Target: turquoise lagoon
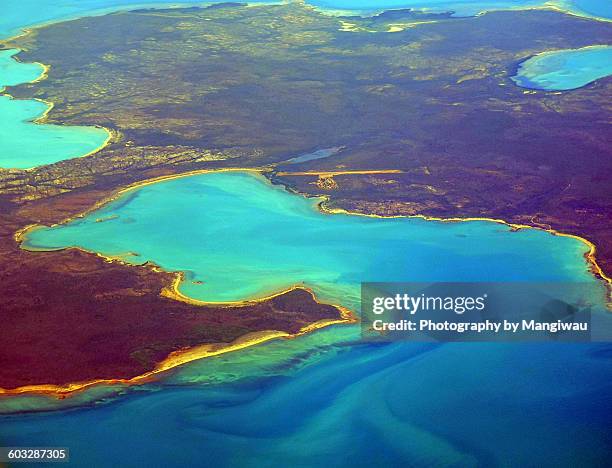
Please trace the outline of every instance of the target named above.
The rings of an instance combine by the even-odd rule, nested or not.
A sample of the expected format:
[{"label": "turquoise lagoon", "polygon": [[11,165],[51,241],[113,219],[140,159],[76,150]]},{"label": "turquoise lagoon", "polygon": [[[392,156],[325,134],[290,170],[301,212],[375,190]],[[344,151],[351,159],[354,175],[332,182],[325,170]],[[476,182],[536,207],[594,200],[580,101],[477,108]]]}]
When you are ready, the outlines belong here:
[{"label": "turquoise lagoon", "polygon": [[[0,446],[69,446],[72,466],[107,466],[120,459],[122,466],[195,466],[205,463],[220,466],[389,466],[409,463],[413,466],[606,466],[612,441],[608,415],[612,413],[612,347],[608,344],[457,344],[361,343],[357,326],[333,326],[297,339],[276,341],[182,366],[159,382],[132,388],[98,387],[63,401],[35,396],[0,398],[0,411],[56,409],[77,405],[77,410],[0,417]],[[256,296],[296,281],[312,285],[322,297],[352,306],[356,304],[356,281],[372,278],[479,280],[575,280],[593,282],[582,256],[586,247],[578,241],[533,230],[510,232],[506,226],[483,222],[445,223],[411,219],[378,219],[317,212],[316,201],[292,196],[249,173],[220,173],[169,181],[134,191],[89,216],[61,227],[31,232],[26,245],[59,248],[66,245],[84,245],[139,263],[150,256],[170,269],[192,270],[192,275],[181,286],[183,293],[209,300],[225,300]],[[137,3],[117,0],[49,1],[7,0],[0,16],[0,36],[10,36],[25,26],[108,10],[133,8]],[[611,17],[610,6],[596,0],[576,0],[571,6],[591,15]],[[254,279],[255,286],[231,282],[226,290],[215,290],[223,277]],[[210,254],[228,262],[209,272],[206,257]],[[85,233],[114,238],[125,234],[129,239],[85,239]],[[491,0],[488,4],[516,6],[517,2]],[[360,8],[378,8],[372,3],[353,2]],[[421,2],[421,7],[459,2]],[[410,0],[389,7],[416,6]],[[192,282],[196,276],[206,281],[201,286]],[[118,390],[119,397],[102,400]]]},{"label": "turquoise lagoon", "polygon": [[527,88],[554,91],[560,91],[576,89],[612,74],[612,46],[606,45],[597,45],[578,49],[561,50],[542,53],[528,59],[520,64],[517,74],[512,79],[520,86]]},{"label": "turquoise lagoon", "polygon": [[300,284],[314,289],[321,297],[355,308],[359,298],[359,284],[363,281],[595,281],[588,272],[583,257],[587,246],[573,238],[554,236],[542,231],[527,229],[512,233],[509,227],[491,222],[439,222],[410,218],[377,218],[344,214],[326,214],[316,208],[321,199],[308,199],[288,192],[254,173],[232,172],[208,173],[164,181],[132,190],[99,210],[65,224],[30,231],[22,245],[25,249],[50,250],[74,246],[138,264],[151,261],[170,271],[183,271],[188,274],[180,286],[181,293],[196,299],[212,302],[228,302],[260,297]]},{"label": "turquoise lagoon", "polygon": [[[612,411],[612,347],[609,343],[589,344],[458,344],[370,343],[359,341],[359,326],[332,326],[295,340],[281,340],[184,365],[158,383],[124,389],[120,396],[74,410],[0,417],[0,442],[5,445],[70,446],[73,466],[107,466],[110,454],[124,466],[192,466],[207,463],[219,466],[396,466],[410,462],[411,466],[584,466],[605,464],[612,441],[607,415]],[[369,279],[404,280],[593,281],[582,256],[586,247],[578,241],[530,229],[512,232],[506,226],[488,222],[449,223],[402,218],[383,219],[319,212],[316,201],[291,194],[250,172],[218,172],[169,180],[133,190],[95,212],[62,226],[35,230],[28,235],[25,247],[45,249],[77,245],[110,255],[138,252],[141,257],[125,256],[136,263],[151,259],[170,269],[190,269],[193,276],[182,285],[183,292],[203,300],[234,300],[255,296],[302,281],[329,299],[355,307],[358,281]],[[36,408],[42,397],[0,399],[2,410]],[[71,404],[65,400],[49,404],[57,408]],[[201,286],[189,282],[195,278],[205,281]]]},{"label": "turquoise lagoon", "polygon": [[0,50],[0,89],[9,86],[14,86],[19,84],[32,82],[40,78],[44,72],[44,68],[41,64],[35,63],[22,63],[13,58],[19,53],[19,49],[9,49],[5,50]]},{"label": "turquoise lagoon", "polygon": [[[37,100],[17,100],[7,95],[0,94],[0,167],[25,169],[85,155],[103,146],[109,135],[105,129],[94,127],[47,125],[40,125],[32,122],[49,110],[50,104]],[[35,63],[21,63],[14,59],[18,49],[0,50],[0,90],[5,87],[34,81],[40,78],[44,72],[43,66]]]}]

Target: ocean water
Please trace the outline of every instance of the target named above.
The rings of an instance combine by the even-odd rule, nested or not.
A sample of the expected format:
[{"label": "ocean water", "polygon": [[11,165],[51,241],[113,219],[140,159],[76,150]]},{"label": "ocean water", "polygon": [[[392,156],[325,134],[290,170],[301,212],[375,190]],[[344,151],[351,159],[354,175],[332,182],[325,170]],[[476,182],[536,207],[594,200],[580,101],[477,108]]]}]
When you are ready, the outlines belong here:
[{"label": "ocean water", "polygon": [[558,3],[561,7],[565,7],[569,10],[579,13],[585,14],[585,15],[599,18],[612,19],[612,2],[605,0],[559,0]]},{"label": "ocean water", "polygon": [[[0,446],[69,446],[73,466],[280,466],[394,466],[606,466],[612,444],[608,415],[612,413],[612,347],[608,344],[369,344],[359,342],[359,326],[334,326],[294,340],[281,340],[184,365],[157,383],[128,389],[110,401],[92,403],[116,388],[96,388],[64,401],[30,396],[0,399],[0,410],[68,407],[78,403],[78,409],[0,417]],[[416,220],[383,220],[317,213],[313,202],[301,199],[248,174],[228,173],[173,180],[137,191],[95,213],[100,223],[89,217],[62,228],[32,232],[29,242],[59,246],[88,241],[83,234],[109,237],[111,242],[95,237],[91,246],[121,255],[136,249],[142,256],[130,258],[136,263],[150,255],[168,263],[168,268],[188,267],[207,282],[198,286],[189,280],[181,286],[184,293],[213,301],[257,295],[297,280],[315,285],[321,295],[354,307],[356,298],[354,282],[369,272],[407,279],[496,280],[592,280],[583,258],[584,244],[531,229],[512,233],[502,225],[481,222],[449,224]],[[69,1],[7,0],[0,16],[0,35],[9,36],[25,26],[110,9],[128,8],[131,2],[95,0]],[[587,14],[612,17],[606,2],[575,0]],[[234,274],[256,284],[227,283],[228,292],[214,290]],[[212,250],[228,263],[208,262],[202,258]],[[187,246],[193,254],[176,255]],[[164,253],[162,246],[177,246]],[[129,242],[114,238],[127,235]],[[213,271],[196,270],[213,266]]]},{"label": "ocean water", "polygon": [[[189,466],[399,466],[606,466],[612,441],[607,415],[612,412],[612,347],[608,345],[536,345],[464,344],[428,345],[388,344],[375,346],[346,342],[324,349],[316,362],[290,372],[273,371],[227,383],[178,385],[174,382],[143,387],[110,403],[68,411],[0,418],[0,441],[7,446],[69,446],[73,466],[147,466],[156,467]],[[214,358],[201,361],[198,370],[205,374],[207,365],[218,365]]]},{"label": "ocean water", "polygon": [[54,249],[75,246],[135,263],[151,261],[170,271],[184,271],[188,273],[180,288],[182,293],[196,299],[213,302],[228,302],[260,297],[300,284],[313,288],[322,297],[354,308],[358,302],[361,281],[548,281],[594,281],[586,269],[582,256],[587,249],[586,245],[572,238],[554,236],[542,231],[529,229],[512,232],[508,226],[489,222],[450,223],[404,218],[383,219],[343,214],[324,214],[317,209],[318,199],[307,199],[272,185],[262,176],[244,172],[217,172],[179,178],[145,186],[129,192],[110,204],[70,223],[31,231],[22,246],[29,249]]},{"label": "ocean water", "polygon": [[[360,342],[358,325],[333,326],[294,340],[281,340],[181,366],[160,382],[132,388],[104,403],[42,414],[24,414],[0,417],[0,442],[5,445],[69,446],[73,466],[107,466],[110,459],[122,466],[199,466],[205,463],[220,466],[393,466],[409,462],[413,466],[559,466],[604,464],[612,441],[606,416],[612,409],[612,346],[608,344],[429,344],[401,343],[377,344]],[[319,212],[314,201],[290,193],[249,172],[217,172],[169,180],[133,190],[101,209],[65,225],[33,231],[25,241],[28,248],[56,248],[75,244],[110,255],[139,252],[138,262],[151,259],[168,269],[185,268],[205,284],[184,283],[184,293],[204,300],[238,300],[303,281],[328,298],[355,307],[357,281],[368,279],[403,280],[567,280],[593,282],[582,256],[586,247],[579,241],[529,229],[512,232],[502,225],[488,222],[443,223],[416,219],[383,219]],[[3,411],[36,407],[37,400],[26,397],[0,400]],[[49,407],[70,406],[70,400],[55,400]]]},{"label": "ocean water", "polygon": [[11,49],[0,51],[0,168],[19,168],[24,169],[85,155],[101,147],[108,137],[108,132],[102,128],[77,126],[39,125],[32,122],[40,117],[50,108],[50,104],[36,100],[17,100],[1,93],[2,88],[34,81],[43,74],[44,69],[40,64],[19,62],[14,59],[19,50]]}]

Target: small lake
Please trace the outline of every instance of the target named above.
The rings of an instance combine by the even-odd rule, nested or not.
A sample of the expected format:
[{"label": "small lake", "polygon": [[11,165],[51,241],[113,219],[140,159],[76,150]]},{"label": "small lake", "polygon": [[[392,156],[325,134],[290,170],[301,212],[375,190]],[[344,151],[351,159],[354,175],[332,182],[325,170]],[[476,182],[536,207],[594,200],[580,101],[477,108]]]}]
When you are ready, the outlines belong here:
[{"label": "small lake", "polygon": [[512,79],[518,85],[526,88],[551,91],[562,91],[576,89],[612,74],[612,46],[604,45],[599,45],[576,49],[561,50],[542,53],[528,59],[520,64],[517,73]]},{"label": "small lake", "polygon": [[311,161],[315,160],[324,159],[328,158],[337,154],[345,148],[343,147],[333,147],[329,148],[325,148],[321,149],[295,157],[281,163],[282,164],[297,164]]}]

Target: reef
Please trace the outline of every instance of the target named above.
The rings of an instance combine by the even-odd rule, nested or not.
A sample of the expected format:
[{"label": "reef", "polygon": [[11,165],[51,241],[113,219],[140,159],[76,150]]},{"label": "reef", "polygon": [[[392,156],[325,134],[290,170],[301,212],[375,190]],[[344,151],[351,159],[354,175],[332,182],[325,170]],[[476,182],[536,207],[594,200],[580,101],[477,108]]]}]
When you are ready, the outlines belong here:
[{"label": "reef", "polygon": [[[380,215],[419,215],[446,218],[492,218],[582,236],[595,244],[602,276],[612,271],[612,172],[609,117],[611,109],[612,79],[607,78],[570,92],[525,91],[511,81],[519,62],[542,51],[609,43],[612,24],[545,10],[493,12],[467,19],[402,11],[370,18],[328,16],[301,4],[257,6],[223,5],[212,8],[132,11],[69,21],[36,28],[1,45],[5,48],[20,48],[19,60],[47,64],[47,79],[7,89],[15,98],[36,98],[55,103],[45,122],[72,125],[99,125],[111,130],[112,139],[99,153],[29,170],[0,170],[0,265],[3,326],[0,388],[136,375],[150,369],[172,351],[202,343],[229,342],[251,331],[278,330],[293,334],[312,322],[339,318],[339,309],[317,303],[304,291],[287,292],[282,309],[267,301],[244,308],[205,308],[159,295],[172,278],[147,266],[129,267],[77,251],[40,253],[22,252],[13,238],[16,231],[34,223],[53,224],[82,212],[120,188],[147,179],[197,170],[239,167],[260,169],[274,182],[308,195],[327,195],[326,207]],[[343,148],[329,157],[287,164],[294,157],[324,148]]]}]

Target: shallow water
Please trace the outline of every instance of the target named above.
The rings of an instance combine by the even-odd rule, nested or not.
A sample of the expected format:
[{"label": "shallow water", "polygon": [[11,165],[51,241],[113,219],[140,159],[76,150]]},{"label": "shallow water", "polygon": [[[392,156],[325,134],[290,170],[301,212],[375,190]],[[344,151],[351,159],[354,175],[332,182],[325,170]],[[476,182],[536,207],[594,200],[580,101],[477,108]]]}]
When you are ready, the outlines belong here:
[{"label": "shallow water", "polygon": [[0,50],[0,89],[9,86],[13,86],[24,83],[32,82],[40,78],[44,72],[44,68],[41,64],[35,63],[22,63],[15,60],[15,56],[19,53],[19,49],[8,49],[6,50]]},{"label": "shallow water", "polygon": [[582,13],[588,16],[610,19],[612,19],[612,2],[605,0],[560,0],[558,2],[560,6],[567,6],[567,8],[578,13]]},{"label": "shallow water", "polygon": [[[322,466],[396,466],[407,461],[416,466],[604,466],[612,441],[606,416],[612,412],[612,401],[608,396],[612,388],[612,348],[608,345],[521,345],[481,344],[429,345],[389,344],[385,345],[345,344],[319,358],[317,363],[283,375],[276,373],[214,386],[147,387],[106,405],[74,411],[0,419],[0,439],[4,445],[69,446],[74,466],[108,466],[108,460],[121,460],[121,466],[190,466],[206,463],[222,466]],[[202,360],[200,371],[215,360]]]},{"label": "shallow water", "polygon": [[[0,93],[0,167],[25,169],[85,155],[101,147],[108,137],[107,131],[101,128],[77,126],[41,125],[32,122],[40,117],[50,108],[50,104],[35,100],[16,100]],[[4,87],[35,81],[45,72],[41,64],[17,62],[14,57],[19,51],[13,49],[0,51],[0,90]]]},{"label": "shallow water", "polygon": [[[409,460],[413,466],[538,465],[604,463],[611,441],[606,415],[611,411],[612,347],[607,344],[420,344],[408,343],[376,344],[360,342],[358,325],[329,327],[299,339],[278,341],[185,365],[159,383],[131,389],[111,403],[69,411],[0,418],[0,441],[6,445],[69,446],[74,466],[102,466],[111,454],[125,466],[190,466],[205,461],[220,466],[277,466],[288,462],[294,466],[392,466]],[[38,248],[78,245],[110,255],[137,250],[140,262],[151,258],[168,269],[190,268],[204,284],[184,283],[182,292],[206,300],[236,300],[304,281],[326,297],[356,307],[357,282],[366,279],[405,280],[569,280],[593,282],[582,256],[586,246],[576,240],[529,229],[513,232],[502,225],[486,222],[443,223],[416,219],[383,219],[318,212],[315,201],[291,194],[248,172],[218,172],[169,180],[132,191],[98,211],[63,226],[32,231],[25,245]],[[25,408],[38,404],[34,398],[26,397],[2,401],[3,410]]]},{"label": "shallow water", "polygon": [[[295,340],[282,340],[185,365],[160,383],[132,389],[113,403],[70,411],[0,418],[0,446],[68,446],[74,466],[130,466],[190,466],[205,463],[221,466],[277,466],[282,465],[379,466],[410,462],[414,466],[495,466],[606,465],[612,440],[607,414],[612,413],[612,346],[604,344],[568,345],[471,344],[423,345],[404,343],[378,345],[359,343],[359,327],[338,325]],[[448,224],[415,220],[382,220],[318,213],[313,204],[249,175],[228,173],[181,179],[151,186],[104,208],[96,217],[121,216],[94,224],[92,216],[63,228],[32,233],[31,239],[58,246],[84,241],[85,232],[93,236],[92,246],[115,254],[137,249],[143,256],[131,260],[140,263],[148,254],[171,268],[202,268],[203,285],[184,283],[182,291],[195,297],[220,300],[256,295],[298,280],[314,284],[321,295],[355,306],[355,281],[367,279],[363,273],[375,273],[375,278],[478,280],[590,280],[582,254],[586,247],[577,241],[531,230],[512,233],[504,226],[481,222]],[[99,8],[126,8],[130,2],[100,0],[39,2],[32,0],[8,0],[0,17],[0,35],[10,35],[25,25],[87,13]],[[0,409],[41,407],[40,397],[0,398]],[[98,398],[106,391],[100,387],[77,396],[80,402]],[[49,400],[49,408],[71,404],[65,400]],[[227,282],[227,293],[223,282],[235,277],[253,283]],[[589,2],[577,0],[586,10]]]},{"label": "shallow water", "polygon": [[516,75],[512,79],[520,86],[527,88],[554,91],[560,91],[576,89],[612,74],[612,46],[602,45],[586,47],[579,49],[572,49],[549,52],[537,55],[527,60],[520,65]]},{"label": "shallow water", "polygon": [[315,160],[328,158],[337,154],[345,147],[334,147],[328,148],[321,149],[292,158],[283,163],[289,164],[293,164],[302,163]]},{"label": "shallow water", "polygon": [[545,232],[531,229],[511,232],[509,227],[491,222],[448,223],[404,218],[383,219],[343,214],[323,214],[315,207],[319,201],[297,196],[267,182],[263,177],[243,172],[217,172],[175,179],[145,186],[130,192],[101,209],[63,225],[35,230],[28,234],[23,247],[35,249],[52,249],[77,246],[109,256],[118,256],[133,263],[154,262],[167,270],[189,272],[180,288],[181,292],[196,299],[217,302],[235,301],[262,296],[299,284],[311,287],[322,297],[353,307],[358,303],[360,281],[506,281],[519,280],[594,281],[587,271],[582,255],[587,249],[583,243],[571,238],[554,236]]}]

